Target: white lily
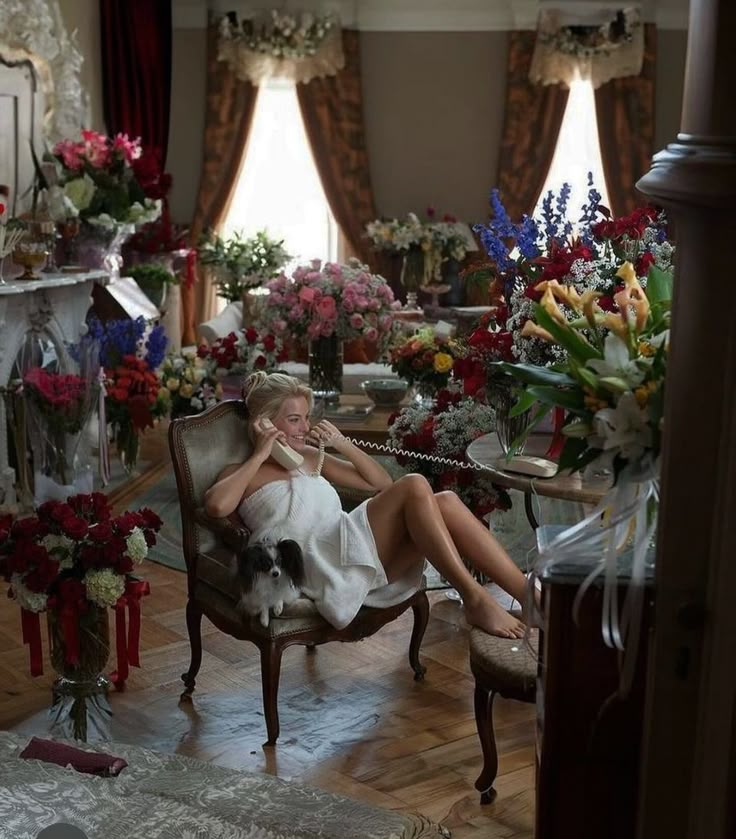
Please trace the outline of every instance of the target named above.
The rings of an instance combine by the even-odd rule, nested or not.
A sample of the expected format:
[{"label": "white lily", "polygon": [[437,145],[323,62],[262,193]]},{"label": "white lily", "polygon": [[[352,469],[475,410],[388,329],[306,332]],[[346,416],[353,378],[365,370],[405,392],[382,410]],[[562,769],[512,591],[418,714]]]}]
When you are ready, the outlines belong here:
[{"label": "white lily", "polygon": [[638,366],[636,362],[630,359],[628,348],[622,339],[613,333],[609,333],[606,337],[604,344],[604,359],[591,359],[586,362],[586,366],[591,368],[601,377],[615,378],[624,380],[631,388],[638,386],[643,381],[645,374]]},{"label": "white lily", "polygon": [[647,422],[647,414],[639,406],[633,393],[624,393],[615,408],[607,408],[597,411],[592,420],[596,437],[595,446],[607,451],[617,450],[625,460],[638,461],[652,444],[652,434]]}]

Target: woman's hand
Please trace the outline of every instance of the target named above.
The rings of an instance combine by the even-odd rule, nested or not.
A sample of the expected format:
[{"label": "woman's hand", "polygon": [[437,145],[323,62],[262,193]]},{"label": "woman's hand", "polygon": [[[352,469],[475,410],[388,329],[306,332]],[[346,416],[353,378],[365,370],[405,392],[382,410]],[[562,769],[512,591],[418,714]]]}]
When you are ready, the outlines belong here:
[{"label": "woman's hand", "polygon": [[263,461],[267,460],[271,454],[273,443],[277,440],[287,446],[287,438],[285,434],[263,417],[258,417],[253,424],[254,436],[255,436],[253,456]]},{"label": "woman's hand", "polygon": [[314,445],[319,446],[330,447],[337,451],[343,450],[352,445],[333,424],[326,420],[321,420],[318,424],[311,428],[307,439]]}]

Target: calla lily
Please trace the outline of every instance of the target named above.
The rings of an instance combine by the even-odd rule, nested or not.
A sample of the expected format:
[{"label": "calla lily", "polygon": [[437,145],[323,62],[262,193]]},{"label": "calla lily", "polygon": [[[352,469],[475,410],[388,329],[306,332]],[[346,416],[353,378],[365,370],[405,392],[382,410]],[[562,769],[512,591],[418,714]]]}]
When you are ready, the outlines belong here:
[{"label": "calla lily", "polygon": [[547,313],[556,321],[561,324],[566,324],[567,321],[562,311],[556,301],[552,289],[551,284],[547,285],[540,303]]},{"label": "calla lily", "polygon": [[607,313],[604,317],[602,322],[603,326],[610,330],[619,339],[625,342],[628,337],[629,333],[628,324],[621,315]]},{"label": "calla lily", "polygon": [[626,260],[616,272],[616,276],[622,279],[626,287],[631,287],[635,282],[638,286],[638,282],[634,267],[631,262],[627,261]]},{"label": "calla lily", "polygon": [[537,338],[551,343],[555,343],[554,337],[546,330],[539,326],[531,320],[527,320],[524,324],[521,332],[521,336],[527,338]]},{"label": "calla lily", "polygon": [[604,344],[604,359],[591,359],[586,362],[586,366],[594,370],[601,378],[601,384],[606,378],[612,381],[623,380],[624,390],[638,386],[643,381],[645,374],[630,357],[628,348],[624,340],[615,334],[609,333],[606,337]]},{"label": "calla lily", "polygon": [[591,328],[595,328],[597,324],[595,315],[601,311],[596,302],[601,296],[601,294],[591,289],[586,289],[583,293],[580,299],[581,306],[583,313]]}]

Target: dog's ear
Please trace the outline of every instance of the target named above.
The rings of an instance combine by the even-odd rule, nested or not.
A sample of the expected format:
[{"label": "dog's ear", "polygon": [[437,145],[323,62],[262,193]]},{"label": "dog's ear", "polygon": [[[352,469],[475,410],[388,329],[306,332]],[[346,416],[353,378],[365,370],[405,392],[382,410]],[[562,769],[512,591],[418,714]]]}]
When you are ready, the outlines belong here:
[{"label": "dog's ear", "polygon": [[302,549],[296,541],[289,539],[284,539],[279,541],[277,546],[281,557],[281,565],[285,572],[289,574],[295,586],[300,589],[304,582],[304,566]]},{"label": "dog's ear", "polygon": [[252,589],[255,575],[259,562],[262,558],[265,551],[261,545],[250,545],[238,554],[236,560],[235,575],[243,591],[249,591]]}]

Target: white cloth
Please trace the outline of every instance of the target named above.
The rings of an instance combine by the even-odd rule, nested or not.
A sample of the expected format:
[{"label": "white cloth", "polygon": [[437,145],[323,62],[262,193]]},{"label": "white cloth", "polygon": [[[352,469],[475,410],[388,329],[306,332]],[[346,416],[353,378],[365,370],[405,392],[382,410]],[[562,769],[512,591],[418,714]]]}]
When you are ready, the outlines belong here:
[{"label": "white cloth", "polygon": [[423,563],[418,563],[416,573],[389,584],[378,553],[367,515],[368,500],[349,513],[342,510],[340,498],[330,483],[321,476],[306,474],[296,470],[286,479],[267,483],[242,501],[238,511],[244,523],[251,532],[251,542],[293,539],[301,546],[304,555],[305,573],[304,595],[313,600],[319,613],[331,624],[340,630],[353,620],[361,606],[386,607],[398,604],[413,594],[420,586]]}]

